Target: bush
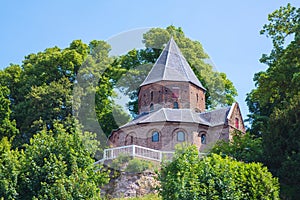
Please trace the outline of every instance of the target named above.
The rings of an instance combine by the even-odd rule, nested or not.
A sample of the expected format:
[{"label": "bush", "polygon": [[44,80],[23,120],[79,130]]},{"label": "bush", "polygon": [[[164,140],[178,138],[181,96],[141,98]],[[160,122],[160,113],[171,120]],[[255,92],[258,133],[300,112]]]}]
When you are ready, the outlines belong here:
[{"label": "bush", "polygon": [[251,133],[242,134],[244,133],[237,131],[236,130],[233,134],[232,141],[228,142],[223,140],[218,141],[210,151],[212,153],[218,154],[220,155],[232,157],[240,161],[247,162],[261,162],[263,157],[262,142],[261,138],[256,138],[249,134]]},{"label": "bush", "polygon": [[[129,199],[131,200],[161,200],[161,196],[160,198],[157,194],[148,194],[150,195],[146,195],[141,197],[135,197]],[[114,199],[117,200],[128,200],[128,198],[117,198],[119,199]]]},{"label": "bush", "polygon": [[125,171],[130,172],[134,172],[139,173],[144,171],[148,169],[153,169],[153,164],[149,161],[141,160],[137,158],[132,158],[134,159],[130,160],[125,170]]},{"label": "bush", "polygon": [[132,157],[126,154],[119,154],[118,157],[111,161],[113,162],[110,165],[111,168],[118,170],[122,170],[129,161],[130,159],[131,161]]},{"label": "bush", "polygon": [[240,162],[228,157],[222,158],[221,156],[214,154],[209,155],[201,160],[198,155],[198,149],[194,146],[190,146],[180,153],[176,152],[175,156],[172,162],[162,167],[162,168],[159,178],[161,182],[161,189],[160,193],[163,199],[181,200],[200,199],[266,199],[279,199],[279,187],[278,180],[272,177],[272,173],[268,172],[267,168],[258,163],[249,163]]}]

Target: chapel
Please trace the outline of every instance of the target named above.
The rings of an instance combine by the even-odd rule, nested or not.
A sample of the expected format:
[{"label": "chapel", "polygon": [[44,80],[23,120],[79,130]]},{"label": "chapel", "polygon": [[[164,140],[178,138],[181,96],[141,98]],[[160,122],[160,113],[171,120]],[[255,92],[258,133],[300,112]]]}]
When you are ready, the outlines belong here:
[{"label": "chapel", "polygon": [[211,146],[217,141],[223,139],[228,141],[232,138],[232,133],[237,130],[245,133],[245,127],[238,103],[234,103],[230,106],[210,111],[206,111],[205,106],[205,96],[206,90],[196,76],[172,37],[167,44],[146,78],[139,88],[138,95],[138,106],[139,114],[136,118],[115,130],[113,130],[108,139],[110,147],[120,147],[130,145],[137,145],[153,149],[165,151],[174,151],[175,145],[179,143],[187,142],[196,145],[200,152]]}]

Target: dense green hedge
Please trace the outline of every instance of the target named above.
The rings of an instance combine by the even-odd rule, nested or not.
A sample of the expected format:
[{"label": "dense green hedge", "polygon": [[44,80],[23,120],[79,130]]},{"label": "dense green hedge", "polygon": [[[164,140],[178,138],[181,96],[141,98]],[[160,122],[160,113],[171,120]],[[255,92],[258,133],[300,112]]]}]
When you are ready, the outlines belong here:
[{"label": "dense green hedge", "polygon": [[160,175],[161,185],[161,189],[160,193],[163,199],[169,200],[174,200],[178,199],[182,200],[205,199],[247,199],[251,200],[260,199],[279,199],[279,187],[278,180],[272,177],[272,175],[265,166],[264,168],[261,163],[248,163],[240,162],[228,157],[223,158],[217,154],[212,154],[202,159],[199,159],[197,148],[194,146],[190,146],[185,149],[177,151],[174,160],[170,163],[163,166]]}]

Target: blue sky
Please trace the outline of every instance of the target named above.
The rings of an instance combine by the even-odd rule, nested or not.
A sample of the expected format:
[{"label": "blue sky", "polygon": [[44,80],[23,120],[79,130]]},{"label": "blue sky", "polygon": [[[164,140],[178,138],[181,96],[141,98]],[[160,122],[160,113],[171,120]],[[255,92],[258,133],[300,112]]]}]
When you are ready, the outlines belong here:
[{"label": "blue sky", "polygon": [[258,61],[262,53],[269,53],[272,47],[270,39],[259,34],[263,24],[267,23],[267,15],[281,6],[285,6],[289,1],[293,6],[300,7],[300,0],[267,1],[255,0],[240,1],[236,0],[218,1],[214,0],[208,1],[198,0],[172,1],[168,0],[164,1],[140,1],[136,0],[128,1],[105,1],[93,0],[89,1],[69,0],[56,0],[40,1],[28,0],[24,1],[2,0],[0,4],[0,24],[1,30],[0,45],[0,70],[11,63],[20,64],[24,57],[29,54],[38,52],[55,45],[65,49],[73,39],[80,39],[87,43],[92,40],[106,40],[122,32],[147,27],[160,27],[164,28],[170,25],[181,27],[187,36],[194,40],[199,40],[219,71],[225,72],[237,89],[239,94],[237,98],[245,118],[248,111],[245,101],[246,93],[250,92],[254,85],[252,80],[254,73],[267,68]]}]

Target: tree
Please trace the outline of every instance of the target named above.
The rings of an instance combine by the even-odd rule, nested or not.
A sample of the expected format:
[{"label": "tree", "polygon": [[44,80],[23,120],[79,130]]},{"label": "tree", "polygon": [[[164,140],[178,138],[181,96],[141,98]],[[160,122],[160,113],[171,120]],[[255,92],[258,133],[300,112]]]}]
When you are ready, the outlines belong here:
[{"label": "tree", "polygon": [[11,120],[11,119],[10,100],[9,99],[9,91],[7,87],[3,86],[0,85],[0,141],[3,137],[7,137],[11,138],[17,134],[18,134],[18,129],[16,128],[16,124],[14,120]]},{"label": "tree", "polygon": [[[266,71],[255,74],[254,79],[257,88],[251,91],[247,97],[247,103],[251,113],[249,116],[252,124],[251,133],[262,138],[264,162],[274,174],[279,177],[280,183],[284,186],[281,194],[283,198],[290,198],[295,199],[300,190],[299,186],[300,182],[300,177],[296,174],[291,174],[291,170],[296,172],[300,170],[299,162],[299,157],[300,141],[298,136],[300,120],[299,115],[300,66],[300,53],[299,49],[300,41],[300,8],[294,8],[289,3],[286,7],[281,7],[269,15],[269,24],[265,24],[261,33],[272,39],[273,45],[273,49],[269,55],[264,54],[260,61],[269,66]],[[294,190],[293,193],[284,189]]]},{"label": "tree", "polygon": [[124,71],[119,64],[116,58],[109,57],[110,45],[103,41],[97,41],[95,40],[89,43],[90,53],[81,67],[77,76],[77,82],[74,89],[73,95],[78,104],[73,105],[75,112],[75,116],[79,118],[84,127],[85,130],[97,133],[97,137],[99,141],[102,141],[102,145],[105,145],[107,137],[110,134],[112,130],[118,128],[118,126],[123,124],[129,121],[129,115],[121,107],[116,105],[114,101],[115,94],[114,89],[117,81]]},{"label": "tree", "polygon": [[12,150],[11,143],[8,139],[7,137],[3,137],[0,142],[0,193],[0,197],[8,200],[12,200],[17,198],[18,197],[17,186],[18,184],[17,179],[19,174],[20,166],[19,158],[20,158],[19,152],[16,150]]},{"label": "tree", "polygon": [[[29,143],[30,138],[40,129],[33,122],[42,120],[50,131],[55,120],[63,121],[68,117],[74,115],[84,125],[83,130],[97,133],[99,141],[106,142],[106,135],[109,135],[112,129],[117,128],[119,124],[126,123],[129,119],[128,115],[120,106],[116,106],[112,98],[115,96],[114,87],[123,70],[117,61],[117,58],[109,57],[110,46],[106,42],[93,40],[88,45],[79,40],[75,40],[66,48],[62,49],[58,47],[48,48],[44,51],[26,56],[21,67],[17,65],[12,65],[0,71],[0,84],[1,88],[0,99],[4,101],[3,105],[6,110],[5,122],[0,118],[2,125],[9,126],[14,124],[20,130],[19,133],[8,133],[8,128],[5,128],[6,133],[2,135],[16,135],[14,142],[14,146],[19,148],[25,143]],[[108,119],[110,123],[106,123]]]},{"label": "tree", "polygon": [[234,102],[234,97],[238,94],[231,81],[227,79],[226,74],[214,71],[212,66],[206,61],[210,58],[204,51],[202,45],[197,41],[193,41],[185,36],[183,31],[181,28],[177,28],[173,26],[170,26],[165,29],[159,28],[153,28],[143,35],[143,41],[146,48],[141,50],[132,50],[120,58],[120,64],[124,69],[128,70],[125,75],[124,80],[119,82],[119,86],[122,92],[130,97],[129,107],[133,113],[137,113],[137,91],[139,86],[146,77],[152,66],[160,54],[164,46],[172,36],[178,45],[181,51],[191,66],[194,72],[203,85],[207,89],[206,98],[206,105],[208,109],[214,108],[219,105],[219,106],[230,105]]},{"label": "tree", "polygon": [[272,175],[262,164],[254,163],[245,163],[234,160],[228,157],[223,158],[220,156],[215,154],[199,159],[197,148],[194,146],[190,146],[185,149],[177,150],[175,157],[172,162],[164,166],[161,171],[160,177],[161,185],[161,189],[160,193],[164,199],[188,199],[244,199],[279,199],[279,191],[278,180],[272,177]]},{"label": "tree", "polygon": [[228,156],[240,161],[247,162],[245,163],[254,162],[262,162],[263,152],[262,142],[261,138],[256,138],[248,132],[245,134],[237,131],[233,133],[232,140],[228,142],[228,141],[221,140],[216,143],[210,151],[210,153],[213,153],[218,154],[222,156]]},{"label": "tree", "polygon": [[[89,141],[95,139],[89,135],[81,135],[82,133],[80,127],[76,123],[69,127],[56,121],[50,131],[45,127],[42,131],[33,136],[22,155],[20,162],[22,167],[18,181],[18,199],[100,199],[100,186],[108,181],[108,174],[100,168],[95,169],[93,157],[95,148],[86,145],[95,145]],[[73,124],[71,120],[69,124]]]}]

